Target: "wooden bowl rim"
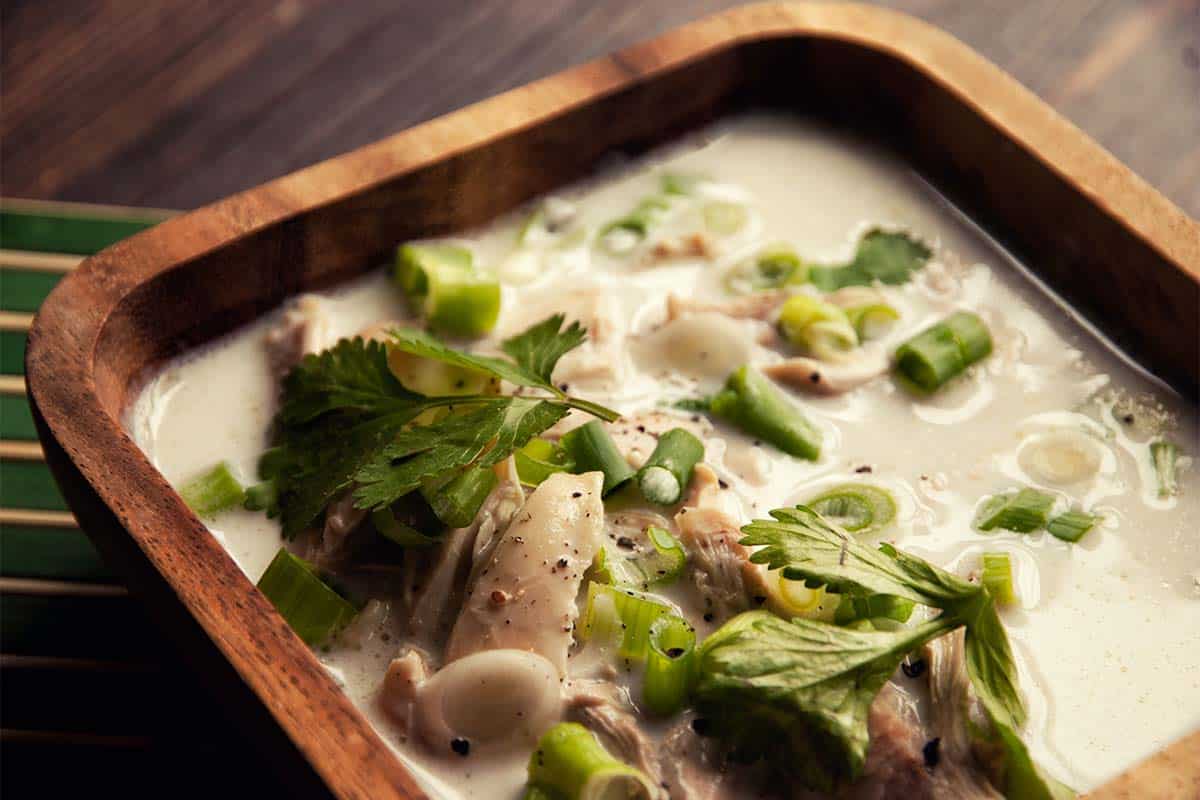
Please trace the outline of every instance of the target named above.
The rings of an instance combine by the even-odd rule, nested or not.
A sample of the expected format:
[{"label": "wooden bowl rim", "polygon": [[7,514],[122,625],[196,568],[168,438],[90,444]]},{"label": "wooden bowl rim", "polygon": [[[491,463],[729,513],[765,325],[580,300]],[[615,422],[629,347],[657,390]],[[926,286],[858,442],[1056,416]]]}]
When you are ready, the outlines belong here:
[{"label": "wooden bowl rim", "polygon": [[[98,342],[108,320],[136,288],[158,275],[257,232],[531,126],[691,63],[749,42],[791,37],[835,40],[876,51],[915,70],[944,89],[1078,190],[1161,256],[1200,281],[1200,226],[1106,151],[1002,71],[945,32],[905,14],[863,5],[760,3],[720,12],[604,57],[488,99],[168,221],[95,255],[59,284],[38,313],[29,336],[26,370],[30,398],[51,436],[214,643],[337,797],[422,797],[411,776],[323,668],[142,453],[100,399],[96,380]],[[202,570],[190,575],[163,557],[177,537],[195,537],[205,556]],[[245,595],[232,616],[212,614],[214,582],[200,579],[200,572],[234,582]],[[147,499],[151,511],[133,515],[124,500],[133,492]],[[289,684],[279,664],[288,664],[307,685],[307,693]]]}]

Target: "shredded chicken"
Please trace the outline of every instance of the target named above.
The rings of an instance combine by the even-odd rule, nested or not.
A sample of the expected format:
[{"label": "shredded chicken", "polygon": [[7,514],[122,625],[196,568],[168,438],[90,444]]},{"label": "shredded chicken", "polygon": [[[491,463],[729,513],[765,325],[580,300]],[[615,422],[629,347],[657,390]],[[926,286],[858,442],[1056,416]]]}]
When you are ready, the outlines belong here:
[{"label": "shredded chicken", "polygon": [[763,366],[761,371],[769,377],[796,389],[812,394],[829,396],[847,393],[886,373],[888,369],[888,360],[882,352],[859,350],[845,361],[833,363],[802,356],[794,356],[778,363]]},{"label": "shredded chicken", "polygon": [[667,321],[676,319],[686,314],[702,312],[714,312],[738,319],[756,319],[766,321],[771,319],[789,295],[784,290],[773,290],[750,294],[724,301],[703,301],[671,294],[667,301]]},{"label": "shredded chicken", "polygon": [[664,238],[655,243],[643,260],[643,266],[656,266],[662,262],[680,259],[695,258],[712,259],[716,254],[715,244],[710,237],[703,233],[695,232],[690,234],[681,236]]},{"label": "shredded chicken", "polygon": [[636,710],[624,690],[610,681],[587,680],[573,682],[567,702],[567,718],[584,725],[595,733],[609,752],[642,771],[657,785],[662,785],[662,766],[659,762],[659,747],[643,732],[636,715]]},{"label": "shredded chicken", "polygon": [[449,531],[430,559],[420,559],[410,549],[411,561],[423,567],[407,574],[404,588],[411,587],[411,601],[408,627],[410,635],[434,650],[446,636],[461,606],[472,569],[478,570],[490,555],[492,545],[520,508],[525,498],[517,473],[514,461],[511,457],[504,462],[501,480],[485,501],[470,526]]},{"label": "shredded chicken", "polygon": [[283,313],[279,321],[267,331],[264,341],[271,372],[278,379],[282,379],[306,354],[318,352],[330,344],[330,321],[321,299],[315,295],[306,294],[297,297]]},{"label": "shredded chicken", "polygon": [[347,490],[337,497],[326,507],[324,521],[320,536],[312,540],[307,554],[310,560],[322,567],[335,566],[344,560],[350,549],[351,534],[358,530],[369,513],[354,506],[353,491]]},{"label": "shredded chicken", "polygon": [[695,468],[690,496],[674,518],[682,544],[688,555],[688,574],[706,604],[705,621],[718,623],[746,610],[761,606],[770,596],[762,570],[749,561],[750,551],[738,542],[741,537],[737,515],[732,514],[730,493],[721,489],[719,479],[709,466],[701,464]]}]

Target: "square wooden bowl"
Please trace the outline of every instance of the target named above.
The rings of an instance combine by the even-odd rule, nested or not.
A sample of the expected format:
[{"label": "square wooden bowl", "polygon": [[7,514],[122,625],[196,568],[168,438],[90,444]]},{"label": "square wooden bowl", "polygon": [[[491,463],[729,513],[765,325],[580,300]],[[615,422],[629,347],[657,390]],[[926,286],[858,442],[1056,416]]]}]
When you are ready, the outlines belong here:
[{"label": "square wooden bowl", "polygon": [[731,112],[756,107],[791,109],[875,137],[920,172],[1152,370],[1194,398],[1200,382],[1200,230],[1195,222],[1012,79],[950,36],[907,16],[863,6],[763,4],[720,13],[636,46],[515,90],[169,221],[103,251],[63,281],[42,307],[30,335],[26,369],[30,396],[48,461],[84,528],[253,739],[301,792],[317,790],[344,798],[414,798],[422,795],[392,752],[125,432],[120,416],[145,375],[167,359],[254,319],[296,292],[327,286],[376,267],[398,242],[477,226],[542,193],[584,177],[612,151],[640,152]]}]

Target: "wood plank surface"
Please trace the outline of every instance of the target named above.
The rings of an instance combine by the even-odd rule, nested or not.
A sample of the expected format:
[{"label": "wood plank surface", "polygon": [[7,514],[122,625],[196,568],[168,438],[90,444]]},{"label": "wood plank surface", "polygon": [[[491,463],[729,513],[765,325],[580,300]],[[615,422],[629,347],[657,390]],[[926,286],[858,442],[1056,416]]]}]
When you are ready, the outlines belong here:
[{"label": "wood plank surface", "polygon": [[[117,0],[61,0],[55,3],[5,2],[0,23],[2,57],[0,187],[4,195],[183,208],[195,207],[512,87],[737,3],[733,0],[452,0],[431,3],[420,0],[215,0],[208,2]],[[890,0],[884,4],[931,21],[958,36],[1034,90],[1192,215],[1200,217],[1200,0]]]}]

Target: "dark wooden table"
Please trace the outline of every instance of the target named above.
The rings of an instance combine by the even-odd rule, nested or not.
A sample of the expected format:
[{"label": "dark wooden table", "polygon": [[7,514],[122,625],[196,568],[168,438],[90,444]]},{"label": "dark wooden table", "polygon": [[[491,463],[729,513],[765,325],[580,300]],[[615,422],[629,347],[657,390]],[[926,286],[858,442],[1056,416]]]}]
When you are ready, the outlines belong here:
[{"label": "dark wooden table", "polygon": [[[0,16],[0,195],[185,209],[197,206],[733,4],[730,0],[239,0],[109,0],[4,0]],[[255,763],[253,744],[240,738],[156,634],[141,623],[135,602],[112,591],[73,601],[88,630],[33,633],[33,640],[64,645],[65,656],[41,662],[2,653],[3,790],[55,795],[78,792],[154,795],[249,794],[274,780]],[[1200,0],[894,0],[883,4],[915,14],[951,31],[1014,75],[1194,216],[1200,216]]]}]

